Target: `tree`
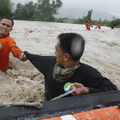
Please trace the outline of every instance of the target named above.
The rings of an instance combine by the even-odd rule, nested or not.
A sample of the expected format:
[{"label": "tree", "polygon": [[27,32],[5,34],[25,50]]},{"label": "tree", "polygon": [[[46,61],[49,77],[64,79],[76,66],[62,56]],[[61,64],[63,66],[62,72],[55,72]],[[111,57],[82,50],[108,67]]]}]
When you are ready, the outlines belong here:
[{"label": "tree", "polygon": [[58,8],[60,8],[62,4],[61,0],[38,0],[38,2],[34,4],[33,2],[30,2],[24,5],[23,5],[19,3],[18,2],[17,7],[15,11],[14,12],[14,19],[25,20],[34,20],[49,21],[53,21],[55,20],[54,15],[58,13]]},{"label": "tree", "polygon": [[14,17],[15,19],[24,20],[35,20],[36,8],[36,4],[32,3],[34,2],[30,2],[28,3],[24,5],[23,5],[19,3],[18,2],[16,10],[14,12]]},{"label": "tree", "polygon": [[113,19],[110,24],[110,27],[112,24],[115,28],[116,27],[120,28],[120,19],[118,18],[113,18]]},{"label": "tree", "polygon": [[0,0],[0,18],[4,16],[11,16],[12,17],[13,13],[12,15],[13,6],[14,4],[9,0]]},{"label": "tree", "polygon": [[87,16],[83,18],[85,21],[90,20],[91,22],[92,10],[91,8],[90,12],[89,10]]},{"label": "tree", "polygon": [[38,8],[37,6],[38,12],[39,17],[40,15],[40,20],[45,21],[54,21],[55,19],[54,14],[55,16],[58,12],[58,10],[62,5],[62,4],[61,0],[38,0]]}]

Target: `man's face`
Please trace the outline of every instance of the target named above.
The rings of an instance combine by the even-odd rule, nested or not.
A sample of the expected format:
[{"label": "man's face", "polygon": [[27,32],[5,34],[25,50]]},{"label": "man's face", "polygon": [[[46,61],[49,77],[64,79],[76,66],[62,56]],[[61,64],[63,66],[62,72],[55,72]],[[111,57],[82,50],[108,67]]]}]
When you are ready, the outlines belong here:
[{"label": "man's face", "polygon": [[55,53],[57,60],[57,64],[62,67],[64,66],[64,61],[66,54],[67,53],[64,53],[60,47],[60,41],[58,41],[55,47]]},{"label": "man's face", "polygon": [[2,19],[0,22],[0,37],[4,37],[4,36],[8,35],[9,31],[10,33],[12,29],[13,29],[12,26],[12,21],[8,19]]}]

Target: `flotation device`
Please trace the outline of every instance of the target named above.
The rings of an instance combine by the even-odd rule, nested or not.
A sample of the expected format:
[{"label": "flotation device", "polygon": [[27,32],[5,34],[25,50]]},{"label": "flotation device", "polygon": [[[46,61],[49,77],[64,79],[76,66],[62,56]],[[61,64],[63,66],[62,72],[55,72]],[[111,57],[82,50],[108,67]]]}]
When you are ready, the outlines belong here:
[{"label": "flotation device", "polygon": [[67,115],[56,117],[51,118],[39,119],[37,120],[120,120],[120,107],[118,106],[113,106],[111,107],[99,108],[99,109],[87,111],[85,112],[81,112],[73,114]]},{"label": "flotation device", "polygon": [[41,102],[42,106],[42,108],[41,109],[37,109],[36,106],[30,107],[22,105],[16,106],[7,107],[1,106],[0,109],[0,120],[14,120],[12,119],[19,120],[61,120],[98,120],[96,119],[103,120],[120,120],[120,91],[118,90],[119,91],[115,90],[117,91],[112,91],[99,93],[83,95],[62,98],[50,101],[45,101]]}]

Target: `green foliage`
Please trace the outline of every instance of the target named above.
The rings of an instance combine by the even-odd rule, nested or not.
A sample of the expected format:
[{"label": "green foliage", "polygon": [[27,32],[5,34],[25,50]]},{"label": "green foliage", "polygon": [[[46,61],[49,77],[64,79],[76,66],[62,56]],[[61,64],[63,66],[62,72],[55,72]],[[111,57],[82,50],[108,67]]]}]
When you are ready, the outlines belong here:
[{"label": "green foliage", "polygon": [[76,20],[73,22],[76,24],[85,24],[86,23],[86,19],[80,19],[80,18]]},{"label": "green foliage", "polygon": [[21,20],[33,20],[44,21],[55,22],[53,21],[64,23],[68,23],[81,24],[85,24],[88,19],[90,20],[93,25],[97,25],[99,23],[103,24],[105,26],[111,27],[111,25],[114,25],[114,27],[120,27],[120,19],[118,18],[113,18],[113,20],[112,21],[108,21],[106,20],[102,21],[101,19],[97,20],[91,20],[92,13],[93,11],[92,9],[88,11],[87,15],[82,18],[75,19],[63,18],[56,19],[54,16],[54,15],[58,14],[58,11],[62,4],[61,0],[38,0],[38,2],[37,3],[29,2],[24,5],[23,5],[19,3],[17,4],[16,8],[13,13],[13,8],[14,4],[9,0],[0,0],[0,18],[4,16],[10,16],[14,18],[14,19]]},{"label": "green foliage", "polygon": [[56,22],[65,23],[69,23],[73,24],[75,20],[75,19],[63,18],[58,18],[60,19],[55,19]]},{"label": "green foliage", "polygon": [[54,14],[55,16],[58,12],[58,10],[62,5],[62,4],[61,0],[38,0],[38,6],[37,10],[38,8],[38,13],[40,17],[40,20],[45,21],[54,21],[55,19]]},{"label": "green foliage", "polygon": [[34,4],[33,2],[30,2],[24,5],[23,5],[19,3],[18,2],[17,7],[15,11],[14,12],[14,19],[25,20],[34,20],[49,21],[55,21],[54,15],[58,13],[58,9],[61,7],[62,3],[60,0],[38,0],[38,2]]},{"label": "green foliage", "polygon": [[[68,23],[81,24],[85,24],[88,19],[90,20],[93,25],[98,25],[98,23],[100,23],[105,26],[110,27],[111,27],[112,24],[114,27],[119,27],[120,29],[120,19],[112,18],[115,19],[111,21],[105,20],[102,21],[101,19],[97,20],[91,20],[92,13],[92,9],[90,12],[89,10],[87,16],[85,16],[82,18],[74,19],[64,18],[60,18],[55,21],[63,23],[67,22]],[[73,22],[68,22],[71,21]]]},{"label": "green foliage", "polygon": [[12,16],[13,14],[12,15],[13,3],[9,1],[11,0],[0,0],[0,18],[4,16]]},{"label": "green foliage", "polygon": [[90,20],[91,22],[92,10],[93,12],[92,8],[89,12],[88,10],[88,14],[81,19],[79,18],[73,22],[76,24],[85,24],[87,20]]},{"label": "green foliage", "polygon": [[113,25],[115,26],[113,27],[119,27],[120,29],[120,19],[118,18],[113,18],[115,19],[111,21],[110,26]]},{"label": "green foliage", "polygon": [[86,17],[83,17],[83,18],[85,21],[90,20],[91,22],[92,10],[93,12],[92,8],[89,12],[88,10],[88,13]]},{"label": "green foliage", "polygon": [[19,3],[18,2],[17,7],[15,11],[14,12],[14,19],[25,20],[35,20],[36,8],[36,4],[32,3],[34,2],[30,2],[28,3],[24,5],[23,5]]}]

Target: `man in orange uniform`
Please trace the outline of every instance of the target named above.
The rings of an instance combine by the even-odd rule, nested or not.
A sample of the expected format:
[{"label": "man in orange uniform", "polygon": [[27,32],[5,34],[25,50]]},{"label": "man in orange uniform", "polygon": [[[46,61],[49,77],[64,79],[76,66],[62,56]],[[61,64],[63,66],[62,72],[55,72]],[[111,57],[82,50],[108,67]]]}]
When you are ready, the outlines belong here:
[{"label": "man in orange uniform", "polygon": [[99,23],[95,28],[95,29],[99,28],[97,29],[101,29],[101,25],[102,27],[103,25]]},{"label": "man in orange uniform", "polygon": [[18,48],[14,39],[10,37],[9,32],[11,32],[13,29],[14,22],[13,19],[12,19],[9,17],[6,16],[2,18],[0,22],[0,70],[5,71],[9,68],[9,59],[10,53],[11,51],[13,55],[22,61],[25,61],[26,60],[25,56],[23,52],[20,48]]},{"label": "man in orange uniform", "polygon": [[89,20],[88,20],[86,24],[86,29],[89,30],[90,30],[90,27],[93,27]]}]

